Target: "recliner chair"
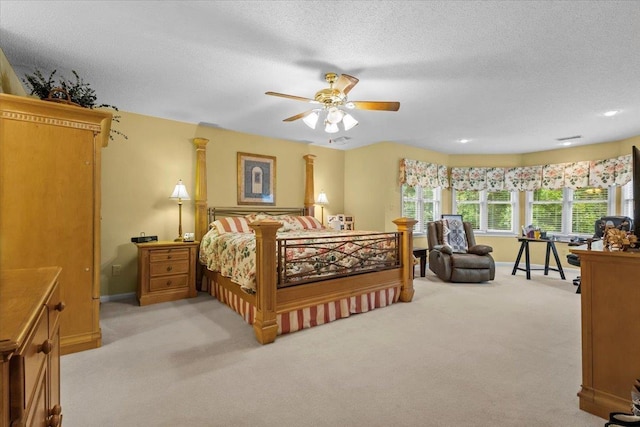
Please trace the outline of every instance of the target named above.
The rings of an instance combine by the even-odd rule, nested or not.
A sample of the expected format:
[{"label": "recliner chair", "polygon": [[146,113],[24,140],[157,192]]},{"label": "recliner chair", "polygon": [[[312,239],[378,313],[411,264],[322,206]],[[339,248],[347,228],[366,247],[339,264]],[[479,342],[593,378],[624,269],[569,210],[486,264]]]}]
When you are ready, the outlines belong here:
[{"label": "recliner chair", "polygon": [[[605,227],[610,224],[617,228],[627,231],[633,230],[633,219],[626,216],[604,216],[594,222],[594,234],[593,239],[597,240],[602,238],[604,233]],[[580,267],[580,259],[577,254],[569,253],[567,256],[567,262],[571,265]],[[581,293],[581,284],[580,275],[577,278],[573,280],[574,285],[578,286],[576,293]],[[584,242],[580,242],[579,245],[584,244]]]},{"label": "recliner chair", "polygon": [[453,282],[474,283],[489,281],[495,279],[495,263],[490,253],[494,249],[489,246],[476,244],[471,224],[467,222],[462,222],[468,249],[463,252],[454,252],[453,248],[445,242],[443,234],[444,229],[443,220],[427,223],[429,262],[429,269],[435,273],[440,279]]}]

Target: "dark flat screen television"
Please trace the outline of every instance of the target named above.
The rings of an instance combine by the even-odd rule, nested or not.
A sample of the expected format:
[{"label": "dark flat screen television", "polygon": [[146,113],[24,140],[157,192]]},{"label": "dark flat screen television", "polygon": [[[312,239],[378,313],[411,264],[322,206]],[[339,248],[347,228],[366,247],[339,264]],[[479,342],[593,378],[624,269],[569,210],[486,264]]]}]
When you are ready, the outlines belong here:
[{"label": "dark flat screen television", "polygon": [[635,235],[640,237],[640,149],[633,145],[632,149],[633,185],[633,214]]}]

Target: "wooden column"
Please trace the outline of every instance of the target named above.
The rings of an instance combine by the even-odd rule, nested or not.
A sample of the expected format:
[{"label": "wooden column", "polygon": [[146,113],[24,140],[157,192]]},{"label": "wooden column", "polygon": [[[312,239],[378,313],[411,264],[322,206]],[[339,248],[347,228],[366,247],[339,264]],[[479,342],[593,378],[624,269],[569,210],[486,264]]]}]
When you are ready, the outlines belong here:
[{"label": "wooden column", "polygon": [[195,195],[194,199],[195,203],[195,239],[199,242],[208,230],[207,199],[207,182],[206,159],[206,146],[209,140],[204,138],[194,138],[193,142],[196,148],[196,172]]},{"label": "wooden column", "polygon": [[256,315],[253,326],[257,340],[262,344],[266,344],[274,342],[276,337],[278,328],[276,318],[276,291],[277,287],[276,256],[276,233],[278,228],[282,226],[281,222],[270,220],[263,220],[251,223],[250,226],[255,231],[256,239]]},{"label": "wooden column", "polygon": [[413,281],[413,229],[417,221],[410,218],[403,217],[392,221],[396,224],[398,232],[401,234],[400,250],[400,254],[402,266],[402,287],[400,295],[400,301],[409,302],[412,300],[414,294]]},{"label": "wooden column", "polygon": [[310,154],[303,156],[306,162],[305,177],[305,194],[304,201],[305,215],[314,216],[314,205],[315,201],[314,192],[314,158],[317,156]]}]

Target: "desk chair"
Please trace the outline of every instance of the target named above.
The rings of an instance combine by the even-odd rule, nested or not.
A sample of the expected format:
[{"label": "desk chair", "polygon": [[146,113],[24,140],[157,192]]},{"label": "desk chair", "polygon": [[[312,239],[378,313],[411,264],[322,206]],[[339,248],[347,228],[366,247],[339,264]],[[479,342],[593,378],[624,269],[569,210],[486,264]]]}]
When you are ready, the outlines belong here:
[{"label": "desk chair", "polygon": [[[604,216],[597,220],[594,225],[594,234],[593,238],[597,240],[603,237],[605,227],[610,224],[619,229],[628,231],[633,229],[633,221],[631,218],[624,216]],[[567,255],[567,262],[571,265],[580,267],[580,259],[578,255],[571,253]],[[581,293],[581,286],[580,275],[572,281],[574,285],[578,286],[576,293]],[[587,242],[581,242],[577,245],[571,245],[576,246],[582,245]]]}]

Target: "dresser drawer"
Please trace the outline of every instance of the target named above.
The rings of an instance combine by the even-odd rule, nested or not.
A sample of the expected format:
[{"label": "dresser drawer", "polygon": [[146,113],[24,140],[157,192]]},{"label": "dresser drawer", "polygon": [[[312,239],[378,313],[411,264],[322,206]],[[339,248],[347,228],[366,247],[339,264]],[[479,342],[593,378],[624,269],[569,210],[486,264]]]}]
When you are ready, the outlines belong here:
[{"label": "dresser drawer", "polygon": [[12,365],[12,370],[15,375],[11,378],[11,382],[16,390],[24,390],[24,394],[16,393],[11,395],[12,400],[11,407],[26,409],[28,403],[38,384],[43,369],[47,359],[47,355],[53,348],[53,343],[49,340],[48,329],[48,312],[43,306],[38,315],[35,327],[27,339],[22,353],[19,357],[14,357],[9,361]]},{"label": "dresser drawer", "polygon": [[150,260],[152,263],[156,262],[176,260],[189,260],[189,248],[182,248],[174,249],[168,248],[170,249],[160,249],[154,250],[150,252]]},{"label": "dresser drawer", "polygon": [[188,287],[188,277],[187,273],[182,275],[173,275],[150,279],[149,286],[151,292],[165,290]]},{"label": "dresser drawer", "polygon": [[156,262],[150,264],[150,273],[151,277],[165,275],[185,274],[189,272],[189,260],[182,261],[176,261]]},{"label": "dresser drawer", "polygon": [[48,303],[47,304],[48,312],[48,316],[49,336],[53,336],[55,331],[58,326],[60,317],[60,313],[65,309],[65,304],[62,300],[61,294],[60,287],[59,283],[56,283],[54,290]]}]

